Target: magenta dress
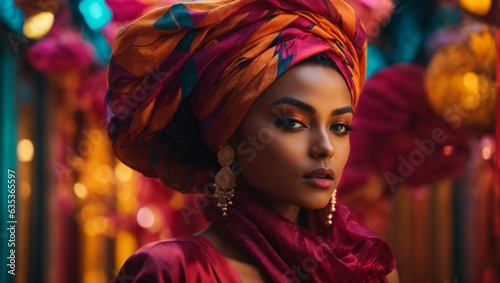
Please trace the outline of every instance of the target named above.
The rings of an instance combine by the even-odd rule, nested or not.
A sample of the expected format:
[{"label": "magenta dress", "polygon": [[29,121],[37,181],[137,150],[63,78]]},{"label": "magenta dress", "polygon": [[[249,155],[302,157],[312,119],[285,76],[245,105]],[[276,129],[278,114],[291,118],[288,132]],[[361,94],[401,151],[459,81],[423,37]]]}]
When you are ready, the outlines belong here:
[{"label": "magenta dress", "polygon": [[207,239],[201,236],[188,236],[179,238],[153,242],[146,245],[133,254],[124,265],[114,280],[115,283],[124,282],[150,283],[187,282],[191,283],[200,282],[212,283],[221,282],[242,282],[230,264],[213,246]]}]

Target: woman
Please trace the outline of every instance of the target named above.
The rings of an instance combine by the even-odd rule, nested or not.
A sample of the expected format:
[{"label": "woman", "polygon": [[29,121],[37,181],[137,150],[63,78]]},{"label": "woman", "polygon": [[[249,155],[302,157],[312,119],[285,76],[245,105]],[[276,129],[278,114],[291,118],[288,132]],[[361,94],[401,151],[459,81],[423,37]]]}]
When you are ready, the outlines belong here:
[{"label": "woman", "polygon": [[114,47],[109,73],[109,91],[106,99],[108,114],[108,130],[118,157],[125,163],[148,176],[160,178],[166,186],[184,192],[202,192],[207,195],[202,207],[205,217],[213,225],[196,235],[161,241],[146,245],[129,258],[115,278],[115,282],[385,282],[394,275],[395,259],[387,244],[352,220],[347,209],[335,201],[336,187],[348,156],[350,123],[364,81],[366,44],[364,32],[351,7],[341,0],[288,1],[215,0],[203,2],[179,3],[156,10],[139,19],[120,32]]}]

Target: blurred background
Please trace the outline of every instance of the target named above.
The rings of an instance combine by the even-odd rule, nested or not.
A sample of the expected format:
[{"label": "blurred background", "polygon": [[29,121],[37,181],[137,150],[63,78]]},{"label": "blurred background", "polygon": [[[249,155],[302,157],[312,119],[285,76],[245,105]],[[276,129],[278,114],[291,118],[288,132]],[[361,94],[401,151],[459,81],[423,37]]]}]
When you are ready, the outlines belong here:
[{"label": "blurred background", "polygon": [[[364,22],[369,39],[368,81],[355,116],[351,155],[340,186],[340,200],[349,206],[358,220],[388,241],[396,254],[401,282],[500,282],[500,200],[495,129],[498,88],[497,55],[499,50],[500,0],[418,0],[349,0]],[[103,102],[106,91],[106,68],[114,39],[119,29],[137,17],[170,1],[142,0],[0,0],[0,104],[1,160],[2,172],[16,171],[16,277],[7,274],[9,259],[7,212],[8,190],[0,190],[0,271],[0,282],[108,283],[129,255],[146,242],[193,233],[207,226],[196,206],[201,200],[200,196],[184,195],[165,188],[156,180],[147,178],[125,166],[114,157],[106,132],[106,120]],[[2,184],[7,184],[7,174],[2,173]]]}]

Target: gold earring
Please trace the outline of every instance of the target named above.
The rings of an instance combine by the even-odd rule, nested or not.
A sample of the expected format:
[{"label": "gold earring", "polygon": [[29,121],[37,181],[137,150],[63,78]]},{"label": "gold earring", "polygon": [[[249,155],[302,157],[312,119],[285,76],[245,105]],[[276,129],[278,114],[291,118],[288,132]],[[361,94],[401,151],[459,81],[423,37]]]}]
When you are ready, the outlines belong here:
[{"label": "gold earring", "polygon": [[330,212],[327,216],[327,219],[326,224],[328,225],[332,225],[333,221],[332,223],[333,213],[335,212],[336,208],[335,209],[336,199],[336,188],[335,188],[332,195],[331,200],[331,205]]},{"label": "gold earring", "polygon": [[231,199],[234,195],[234,188],[236,185],[236,178],[230,167],[234,159],[234,152],[233,148],[229,145],[225,145],[219,149],[217,155],[221,168],[217,173],[215,177],[215,190],[214,197],[218,199],[217,207],[221,207],[222,215],[227,217],[228,205],[233,205]]}]

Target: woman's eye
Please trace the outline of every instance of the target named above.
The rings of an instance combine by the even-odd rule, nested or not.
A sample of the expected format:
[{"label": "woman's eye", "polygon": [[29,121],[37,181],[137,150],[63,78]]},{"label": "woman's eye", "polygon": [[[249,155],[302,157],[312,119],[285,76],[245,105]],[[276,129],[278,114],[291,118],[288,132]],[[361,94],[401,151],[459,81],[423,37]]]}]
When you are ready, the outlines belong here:
[{"label": "woman's eye", "polygon": [[330,127],[330,130],[335,133],[341,135],[345,135],[349,134],[349,132],[353,130],[352,126],[348,125],[349,124],[337,123],[339,124],[335,124]]},{"label": "woman's eye", "polygon": [[279,128],[281,129],[288,130],[294,130],[305,127],[305,125],[301,122],[293,118],[281,117],[282,118],[278,118],[274,121],[274,125]]}]

